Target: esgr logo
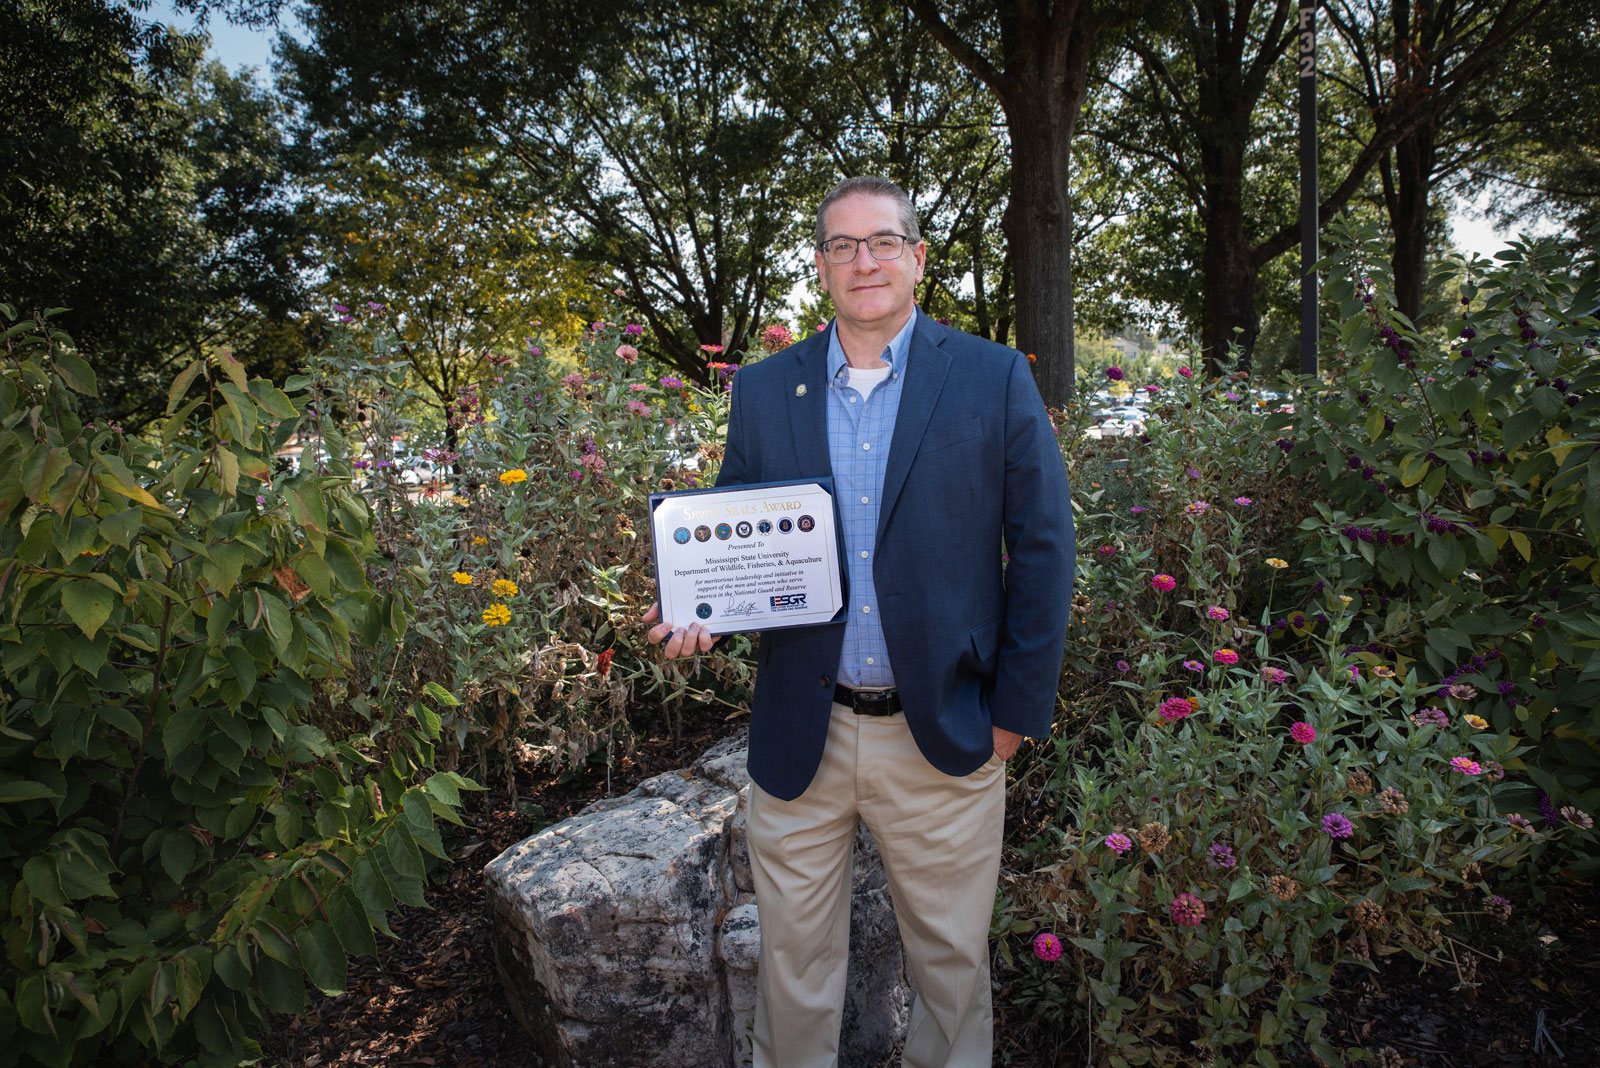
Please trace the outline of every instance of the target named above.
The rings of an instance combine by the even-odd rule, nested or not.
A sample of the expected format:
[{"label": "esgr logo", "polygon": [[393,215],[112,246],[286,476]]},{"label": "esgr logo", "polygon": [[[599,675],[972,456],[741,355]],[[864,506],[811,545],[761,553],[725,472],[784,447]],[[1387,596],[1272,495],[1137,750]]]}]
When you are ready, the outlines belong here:
[{"label": "esgr logo", "polygon": [[770,608],[775,609],[785,609],[804,608],[807,594],[803,593],[775,595],[770,597]]}]

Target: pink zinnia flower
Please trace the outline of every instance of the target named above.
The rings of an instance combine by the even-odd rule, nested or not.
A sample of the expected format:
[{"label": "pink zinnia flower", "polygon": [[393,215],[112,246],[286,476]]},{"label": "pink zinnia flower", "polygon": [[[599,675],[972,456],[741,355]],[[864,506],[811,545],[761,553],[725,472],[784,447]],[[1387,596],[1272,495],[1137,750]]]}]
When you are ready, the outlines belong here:
[{"label": "pink zinnia flower", "polygon": [[1136,515],[1142,514],[1147,510],[1142,506],[1135,505],[1130,507],[1130,513]]},{"label": "pink zinnia flower", "polygon": [[1195,710],[1196,706],[1195,702],[1190,699],[1182,697],[1173,697],[1164,701],[1158,710],[1160,715],[1169,722],[1175,722],[1192,714]]},{"label": "pink zinnia flower", "polygon": [[637,416],[646,416],[651,413],[651,409],[649,405],[643,402],[631,400],[627,402],[627,407],[630,412]]},{"label": "pink zinnia flower", "polygon": [[1153,396],[1160,392],[1160,386],[1153,384],[1151,384],[1144,387],[1148,395]]},{"label": "pink zinnia flower", "polygon": [[1220,664],[1232,666],[1239,662],[1239,656],[1237,652],[1229,648],[1221,648],[1214,651],[1213,656],[1214,661]]},{"label": "pink zinnia flower", "polygon": [[1188,366],[1181,366],[1177,369],[1177,373],[1182,377],[1187,379],[1193,377],[1193,372]]},{"label": "pink zinnia flower", "polygon": [[1198,500],[1185,506],[1185,512],[1194,515],[1203,514],[1208,511],[1210,507],[1209,502],[1202,500]]},{"label": "pink zinnia flower", "polygon": [[1169,909],[1171,917],[1175,923],[1184,926],[1199,926],[1205,918],[1206,910],[1203,901],[1193,894],[1185,892],[1178,895],[1172,901]]},{"label": "pink zinnia flower", "polygon": [[1182,666],[1187,670],[1197,673],[1204,671],[1204,666],[1199,660],[1190,659],[1183,662]]},{"label": "pink zinnia flower", "polygon": [[1462,773],[1470,776],[1482,773],[1482,767],[1476,762],[1465,756],[1458,756],[1450,761],[1451,766]]},{"label": "pink zinnia flower", "polygon": [[1033,952],[1038,959],[1047,962],[1053,962],[1061,957],[1063,950],[1062,944],[1056,936],[1048,932],[1041,932],[1034,939],[1032,945]]},{"label": "pink zinnia flower", "polygon": [[1107,557],[1111,557],[1117,552],[1117,548],[1113,545],[1101,545],[1097,551],[1101,556]]},{"label": "pink zinnia flower", "polygon": [[1150,580],[1152,586],[1156,589],[1162,591],[1172,591],[1176,586],[1176,581],[1174,577],[1163,573],[1157,574]]},{"label": "pink zinnia flower", "polygon": [[1214,621],[1227,621],[1230,617],[1230,613],[1226,608],[1219,606],[1211,606],[1206,609],[1206,614],[1208,618]]},{"label": "pink zinnia flower", "polygon": [[1322,818],[1321,825],[1324,831],[1332,838],[1341,839],[1350,837],[1353,833],[1354,827],[1350,820],[1341,813],[1328,813]]},{"label": "pink zinnia flower", "polygon": [[1246,496],[1241,496],[1233,499],[1233,503],[1240,506],[1247,507],[1253,505],[1253,500]]},{"label": "pink zinnia flower", "polygon": [[639,383],[631,383],[629,386],[630,391],[635,392],[645,392],[648,388],[647,384]]},{"label": "pink zinnia flower", "polygon": [[638,359],[639,353],[637,349],[633,346],[628,344],[621,344],[616,350],[616,355],[627,363],[632,364]]},{"label": "pink zinnia flower", "polygon": [[1268,682],[1274,685],[1281,685],[1289,681],[1290,676],[1287,672],[1275,667],[1268,667],[1263,670],[1263,675]]},{"label": "pink zinnia flower", "polygon": [[1105,845],[1119,855],[1126,853],[1132,846],[1131,840],[1127,835],[1120,833],[1114,833],[1107,836],[1104,840]]},{"label": "pink zinnia flower", "polygon": [[562,382],[570,389],[576,390],[582,387],[585,383],[585,379],[583,375],[576,372],[572,372],[562,377]]},{"label": "pink zinnia flower", "polygon": [[1294,741],[1301,744],[1309,744],[1317,737],[1315,729],[1308,722],[1298,721],[1291,726],[1290,734]]}]

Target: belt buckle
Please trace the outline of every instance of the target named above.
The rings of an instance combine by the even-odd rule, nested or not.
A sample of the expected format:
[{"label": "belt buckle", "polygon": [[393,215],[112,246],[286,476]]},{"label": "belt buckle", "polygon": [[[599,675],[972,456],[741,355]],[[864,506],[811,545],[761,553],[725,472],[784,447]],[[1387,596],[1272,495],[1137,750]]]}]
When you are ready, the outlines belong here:
[{"label": "belt buckle", "polygon": [[852,691],[853,710],[858,714],[878,716],[892,714],[888,710],[890,704],[897,695],[897,689],[856,689]]}]

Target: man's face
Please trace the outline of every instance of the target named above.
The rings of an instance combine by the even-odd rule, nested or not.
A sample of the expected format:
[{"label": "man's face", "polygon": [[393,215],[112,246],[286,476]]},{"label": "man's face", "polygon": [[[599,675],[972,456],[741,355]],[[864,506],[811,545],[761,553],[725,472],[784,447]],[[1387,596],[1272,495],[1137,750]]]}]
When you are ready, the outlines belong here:
[{"label": "man's face", "polygon": [[[840,323],[858,329],[900,327],[911,312],[914,301],[914,288],[922,279],[926,253],[925,241],[906,247],[898,260],[874,260],[863,242],[857,246],[855,259],[845,264],[829,264],[818,250],[815,259],[821,286],[832,298]],[[867,238],[875,235],[904,233],[893,198],[858,194],[839,201],[829,207],[826,214],[827,237]]]}]

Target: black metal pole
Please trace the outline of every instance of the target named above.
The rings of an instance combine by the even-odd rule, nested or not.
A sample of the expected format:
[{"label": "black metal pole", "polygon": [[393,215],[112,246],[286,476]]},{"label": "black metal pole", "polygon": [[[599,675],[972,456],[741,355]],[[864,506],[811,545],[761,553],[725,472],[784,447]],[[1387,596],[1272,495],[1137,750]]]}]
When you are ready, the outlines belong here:
[{"label": "black metal pole", "polygon": [[1318,259],[1318,206],[1316,107],[1316,32],[1315,19],[1317,0],[1299,0],[1298,45],[1301,220],[1301,374],[1317,374],[1318,308],[1319,280],[1313,268]]}]

